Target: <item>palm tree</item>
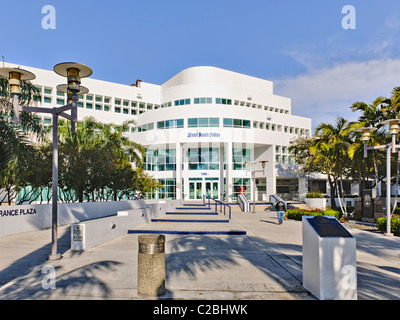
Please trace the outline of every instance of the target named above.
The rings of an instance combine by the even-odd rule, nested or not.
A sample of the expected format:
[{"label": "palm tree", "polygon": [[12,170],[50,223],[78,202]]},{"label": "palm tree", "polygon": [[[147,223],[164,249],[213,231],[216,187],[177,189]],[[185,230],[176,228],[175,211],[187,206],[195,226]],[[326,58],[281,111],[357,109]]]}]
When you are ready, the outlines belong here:
[{"label": "palm tree", "polygon": [[133,121],[126,122],[119,126],[112,124],[103,124],[98,122],[92,117],[88,117],[77,124],[76,133],[72,135],[69,127],[64,120],[59,121],[60,153],[60,185],[69,190],[74,190],[77,197],[80,202],[86,197],[94,200],[99,197],[103,198],[105,193],[113,196],[114,200],[118,199],[120,194],[128,192],[134,185],[133,181],[134,177],[133,167],[140,168],[142,165],[142,160],[144,152],[144,147],[128,139],[123,133]]},{"label": "palm tree", "polygon": [[[381,127],[380,122],[385,119],[385,113],[382,107],[383,104],[389,104],[388,99],[384,97],[377,97],[371,104],[367,104],[363,102],[356,102],[351,106],[352,112],[361,111],[361,115],[359,117],[357,123],[352,124],[352,128],[361,127]],[[379,177],[379,171],[378,166],[379,162],[379,158],[377,150],[372,150],[372,155],[374,171],[375,181],[375,187],[377,191],[377,198],[379,199],[380,196],[378,191]],[[368,143],[372,145],[386,144],[386,137],[381,129],[376,131],[371,133],[371,137]],[[351,149],[351,154],[353,154],[353,150],[358,148],[355,144]],[[358,139],[355,143],[360,143]]]},{"label": "palm tree", "polygon": [[[0,78],[0,189],[7,189],[6,195],[3,199],[8,196],[8,203],[10,204],[12,199],[16,196],[23,183],[15,178],[20,177],[24,169],[23,161],[31,157],[34,151],[33,144],[34,140],[39,141],[44,137],[44,132],[41,119],[31,113],[21,112],[18,126],[13,121],[14,113],[12,99],[9,92],[8,80],[4,78]],[[37,88],[28,81],[22,81],[21,93],[19,101],[21,105],[26,106],[30,105],[33,100],[33,95],[39,95]]]},{"label": "palm tree", "polygon": [[342,205],[341,196],[343,197],[343,176],[346,172],[348,167],[349,161],[347,150],[351,142],[348,135],[349,129],[349,124],[347,120],[341,117],[338,117],[334,125],[326,123],[322,123],[315,129],[315,136],[318,137],[310,150],[316,157],[320,157],[322,161],[324,161],[329,169],[328,174],[328,178],[331,189],[331,205],[335,207],[334,194],[335,189],[338,196],[340,206],[343,213],[347,214],[346,208]]}]

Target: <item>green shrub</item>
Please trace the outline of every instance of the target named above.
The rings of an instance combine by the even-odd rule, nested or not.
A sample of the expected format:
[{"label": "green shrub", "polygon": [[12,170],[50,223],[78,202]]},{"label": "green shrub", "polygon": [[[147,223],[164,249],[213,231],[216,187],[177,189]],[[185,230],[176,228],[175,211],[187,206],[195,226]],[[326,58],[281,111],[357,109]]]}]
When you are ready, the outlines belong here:
[{"label": "green shrub", "polygon": [[318,192],[311,192],[306,194],[306,198],[322,198],[324,197],[323,194],[322,194]]},{"label": "green shrub", "polygon": [[316,209],[307,210],[305,209],[300,209],[294,208],[296,209],[290,209],[286,211],[286,217],[289,219],[298,220],[302,220],[302,216],[304,215],[311,216],[334,216],[338,219],[340,219],[341,215],[342,215],[341,212],[331,209],[324,210]]},{"label": "green shrub", "polygon": [[[390,220],[391,227],[391,231],[393,234],[400,235],[400,217],[396,215],[393,215]],[[387,231],[387,219],[386,217],[382,217],[377,219],[377,227],[380,231],[385,232]]]}]

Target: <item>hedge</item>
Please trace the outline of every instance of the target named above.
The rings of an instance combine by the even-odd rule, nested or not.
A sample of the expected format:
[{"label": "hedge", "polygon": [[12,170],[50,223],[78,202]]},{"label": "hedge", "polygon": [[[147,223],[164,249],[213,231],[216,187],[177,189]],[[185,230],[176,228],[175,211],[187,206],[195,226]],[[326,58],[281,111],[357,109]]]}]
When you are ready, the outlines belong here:
[{"label": "hedge", "polygon": [[286,216],[288,219],[301,220],[303,215],[314,216],[334,216],[338,219],[342,218],[342,213],[338,211],[331,209],[324,210],[316,209],[307,210],[305,209],[290,209],[286,211]]},{"label": "hedge", "polygon": [[[393,214],[390,220],[391,227],[391,231],[390,232],[396,235],[400,235],[400,216]],[[377,227],[380,231],[385,232],[387,231],[387,219],[386,217],[382,217],[377,219]]]}]

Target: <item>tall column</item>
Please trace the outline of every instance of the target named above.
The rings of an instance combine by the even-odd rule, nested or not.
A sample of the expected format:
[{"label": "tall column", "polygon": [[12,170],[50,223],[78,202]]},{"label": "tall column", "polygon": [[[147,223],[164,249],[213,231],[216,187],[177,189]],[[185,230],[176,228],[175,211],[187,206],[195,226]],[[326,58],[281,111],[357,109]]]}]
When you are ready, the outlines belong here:
[{"label": "tall column", "polygon": [[177,142],[175,147],[176,169],[176,199],[179,200],[182,198],[182,155],[181,146],[179,142]]},{"label": "tall column", "polygon": [[225,201],[232,201],[233,190],[232,181],[232,164],[233,166],[232,157],[232,152],[233,154],[232,146],[232,142],[227,142],[224,147],[226,156],[225,160],[226,164],[226,175],[225,173],[226,183],[225,187],[226,189],[226,197]]},{"label": "tall column", "polygon": [[220,201],[224,201],[224,185],[225,187],[224,180],[225,177],[224,172],[225,172],[224,165],[224,154],[225,150],[224,145],[223,143],[220,144],[219,153],[219,169],[220,173],[219,178],[219,199]]}]

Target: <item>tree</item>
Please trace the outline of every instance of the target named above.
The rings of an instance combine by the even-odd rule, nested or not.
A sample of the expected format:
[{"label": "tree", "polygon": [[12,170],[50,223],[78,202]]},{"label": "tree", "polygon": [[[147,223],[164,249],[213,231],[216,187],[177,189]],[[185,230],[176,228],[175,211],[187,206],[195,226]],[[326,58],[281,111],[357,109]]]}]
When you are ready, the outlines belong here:
[{"label": "tree", "polygon": [[[380,122],[385,119],[385,114],[380,105],[384,104],[388,105],[389,101],[386,97],[377,97],[371,104],[367,104],[363,102],[355,102],[351,107],[352,112],[361,111],[361,114],[358,119],[358,127],[377,127],[381,127]],[[374,169],[375,186],[377,191],[377,197],[379,198],[378,186],[380,178],[379,173],[379,154],[377,150],[372,150],[373,167]],[[382,130],[380,130],[371,133],[371,137],[369,143],[370,145],[374,145],[385,144],[386,138]],[[353,128],[357,127],[353,125]]]},{"label": "tree", "polygon": [[[20,112],[19,119],[19,124],[13,124],[14,113],[12,99],[8,89],[8,80],[4,78],[0,78],[0,203],[7,199],[9,204],[17,197],[18,193],[25,185],[24,181],[21,178],[28,160],[34,158],[35,147],[33,147],[34,143],[42,140],[44,135],[44,130],[40,118],[30,113],[24,112]],[[33,95],[39,95],[37,88],[28,81],[22,81],[21,94],[19,98],[20,105],[26,106],[31,105],[33,99]]]},{"label": "tree", "polygon": [[129,140],[123,133],[131,122],[127,122],[120,126],[113,124],[104,124],[97,122],[93,117],[89,117],[77,124],[76,133],[72,135],[68,125],[67,126],[65,121],[60,121],[60,185],[62,189],[69,192],[73,190],[77,200],[81,202],[85,199],[90,201],[103,200],[107,200],[110,196],[115,200],[120,200],[123,198],[128,198],[133,191],[135,174],[132,166],[140,168],[142,164],[141,160],[145,149],[140,145]]}]

